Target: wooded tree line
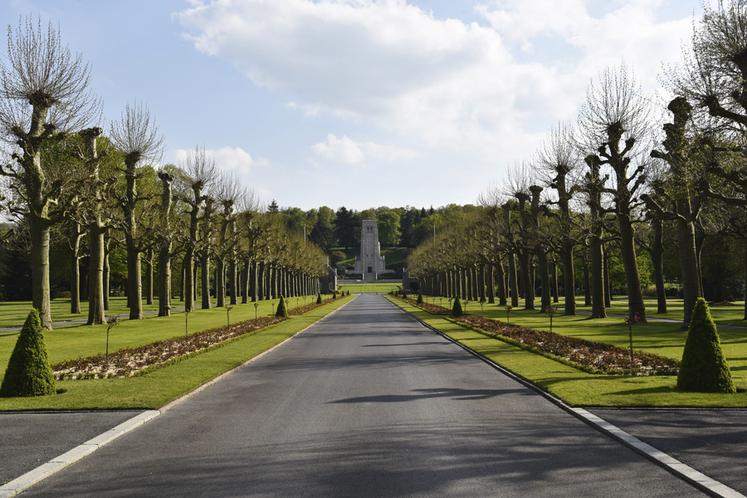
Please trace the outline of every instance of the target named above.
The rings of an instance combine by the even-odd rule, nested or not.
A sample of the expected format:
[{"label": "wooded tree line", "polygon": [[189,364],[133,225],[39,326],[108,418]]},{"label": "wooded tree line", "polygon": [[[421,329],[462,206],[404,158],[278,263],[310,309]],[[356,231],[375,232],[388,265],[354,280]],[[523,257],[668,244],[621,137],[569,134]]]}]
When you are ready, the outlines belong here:
[{"label": "wooded tree line", "polygon": [[[580,289],[594,317],[605,317],[611,293],[610,260],[617,259],[622,263],[629,316],[646,322],[642,280],[644,261],[648,262],[656,291],[658,313],[666,312],[665,268],[676,262],[676,284],[684,300],[683,324],[688,324],[697,297],[733,298],[725,282],[717,283],[719,264],[713,265],[713,258],[724,257],[724,248],[740,247],[739,285],[744,293],[747,267],[747,153],[745,131],[747,124],[747,0],[718,1],[695,23],[692,41],[680,65],[665,72],[669,102],[645,94],[626,67],[606,69],[591,81],[575,122],[556,125],[533,157],[512,171],[506,186],[483,196],[482,208],[470,219],[465,219],[419,247],[410,258],[410,273],[420,278],[425,292],[518,306],[534,309],[538,298],[540,311],[547,311],[562,293],[564,314],[576,314],[576,294]],[[576,267],[580,264],[583,273],[579,283]]]},{"label": "wooded tree line", "polygon": [[[52,326],[50,307],[50,247],[64,245],[69,257],[71,312],[80,313],[81,290],[89,302],[88,324],[103,323],[111,291],[113,254],[121,254],[124,265],[125,285],[130,319],[143,318],[142,302],[158,298],[160,316],[170,315],[175,279],[186,311],[194,310],[198,296],[202,309],[271,297],[319,293],[319,278],[327,273],[325,254],[317,247],[292,233],[275,213],[260,213],[251,194],[239,188],[236,179],[223,175],[204,149],[196,148],[181,165],[158,166],[163,140],[148,110],[140,104],[128,105],[119,119],[111,123],[106,132],[100,125],[100,101],[89,91],[89,67],[63,44],[58,28],[30,18],[9,29],[7,62],[0,67],[0,128],[4,143],[0,172],[3,179],[2,205],[14,221],[5,227],[3,263],[6,269],[28,255],[31,298],[46,329]],[[4,287],[25,286],[27,280],[3,281]],[[81,261],[86,259],[86,282],[81,282]]]},{"label": "wooded tree line", "polygon": [[296,207],[280,208],[274,200],[268,208],[268,212],[277,212],[284,216],[288,229],[294,233],[306,233],[314,243],[327,251],[337,248],[358,248],[360,241],[361,220],[374,218],[378,223],[380,243],[384,247],[415,247],[430,236],[436,211],[433,207],[427,209],[408,206],[391,208],[385,206],[357,211],[343,206],[335,210],[326,206],[305,211]]}]

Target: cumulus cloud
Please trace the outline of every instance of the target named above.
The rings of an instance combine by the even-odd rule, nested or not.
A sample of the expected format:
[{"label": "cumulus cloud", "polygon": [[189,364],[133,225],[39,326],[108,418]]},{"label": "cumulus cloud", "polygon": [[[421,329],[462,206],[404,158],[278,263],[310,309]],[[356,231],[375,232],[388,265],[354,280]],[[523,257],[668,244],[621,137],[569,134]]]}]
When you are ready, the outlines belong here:
[{"label": "cumulus cloud", "polygon": [[[676,60],[683,40],[689,35],[690,19],[660,20],[661,0],[634,0],[606,5],[601,13],[598,4],[582,0],[487,0],[475,8],[481,23],[440,18],[403,0],[286,0],[281,2],[257,0],[197,1],[176,15],[197,50],[231,63],[256,85],[277,93],[310,120],[326,114],[388,132],[412,149],[441,151],[487,165],[500,157],[507,162],[529,156],[545,132],[560,119],[572,119],[583,98],[587,81],[606,65],[619,65],[622,60],[637,73],[647,90],[654,89],[661,60]],[[344,136],[331,135],[311,149],[314,155],[350,164],[362,164],[375,148]],[[556,45],[568,48],[555,60],[544,53]]]},{"label": "cumulus cloud", "polygon": [[372,161],[393,161],[415,157],[415,152],[406,148],[369,142],[354,141],[345,135],[339,137],[334,134],[329,134],[325,141],[314,144],[311,148],[313,153],[316,157],[327,161],[351,165],[356,164],[361,164]]},{"label": "cumulus cloud", "polygon": [[[218,169],[231,176],[241,179],[246,178],[252,169],[258,166],[264,166],[269,163],[263,159],[256,159],[248,152],[240,147],[225,146],[220,148],[212,149],[205,149],[206,154],[214,160]],[[189,153],[194,151],[191,149],[178,149],[173,153],[177,163],[183,163]]]}]

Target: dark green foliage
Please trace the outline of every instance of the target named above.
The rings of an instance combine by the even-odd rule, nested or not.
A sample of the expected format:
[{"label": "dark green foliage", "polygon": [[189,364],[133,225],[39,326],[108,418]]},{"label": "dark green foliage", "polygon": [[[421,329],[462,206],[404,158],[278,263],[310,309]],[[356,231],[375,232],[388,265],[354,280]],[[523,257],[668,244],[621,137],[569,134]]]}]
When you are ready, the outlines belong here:
[{"label": "dark green foliage", "polygon": [[417,304],[423,304],[423,298],[422,294],[419,293],[416,300]]},{"label": "dark green foliage", "polygon": [[283,296],[281,296],[279,301],[275,315],[276,317],[281,318],[287,318],[288,316],[288,312],[285,300]]},{"label": "dark green foliage", "polygon": [[701,297],[696,301],[689,328],[677,382],[678,389],[689,391],[732,393],[736,392],[726,360],[723,355],[717,330],[712,318],[706,301]]},{"label": "dark green foliage", "polygon": [[321,294],[319,294],[317,295],[316,304],[322,304],[322,299]]},{"label": "dark green foliage", "polygon": [[465,314],[464,313],[460,299],[457,296],[454,300],[452,307],[451,315],[455,317],[463,316]]},{"label": "dark green foliage", "polygon": [[337,290],[333,291],[332,296],[333,299],[336,299],[337,297],[337,291],[335,291]]},{"label": "dark green foliage", "polygon": [[39,313],[35,309],[30,312],[20,333],[7,367],[0,391],[3,396],[38,396],[55,394],[55,381],[47,355]]}]

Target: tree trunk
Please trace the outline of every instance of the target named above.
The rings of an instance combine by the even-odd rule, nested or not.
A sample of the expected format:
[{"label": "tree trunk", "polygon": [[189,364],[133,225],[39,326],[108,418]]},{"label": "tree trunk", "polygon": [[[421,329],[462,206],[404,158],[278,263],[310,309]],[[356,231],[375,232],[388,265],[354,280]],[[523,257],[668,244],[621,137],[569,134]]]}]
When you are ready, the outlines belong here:
[{"label": "tree trunk", "polygon": [[159,276],[159,307],[158,316],[171,316],[171,244],[169,239],[163,239],[159,252],[159,262],[158,266]]},{"label": "tree trunk", "polygon": [[664,277],[664,268],[663,253],[664,249],[663,240],[663,220],[660,218],[654,218],[651,223],[654,235],[652,243],[651,253],[653,269],[653,275],[655,283],[657,298],[657,314],[663,314],[667,312],[667,304]]},{"label": "tree trunk", "polygon": [[612,294],[611,289],[611,284],[609,262],[609,252],[603,244],[603,252],[604,260],[603,258],[604,266],[604,297],[605,307],[607,308],[611,307]]},{"label": "tree trunk", "polygon": [[127,258],[127,267],[128,271],[127,278],[129,313],[130,320],[138,320],[143,318],[142,307],[142,291],[141,268],[140,253],[131,236],[126,236]]},{"label": "tree trunk", "polygon": [[89,225],[88,233],[89,259],[88,282],[89,291],[88,306],[88,315],[87,324],[91,325],[104,323],[106,319],[105,315],[104,298],[104,271],[105,249],[104,234],[97,221]]},{"label": "tree trunk", "polygon": [[151,305],[153,304],[154,292],[154,284],[153,252],[150,248],[146,255],[145,283],[145,288],[146,304]]},{"label": "tree trunk", "polygon": [[216,291],[216,307],[225,307],[225,296],[226,292],[225,277],[225,265],[223,257],[216,257],[216,279],[215,283]]},{"label": "tree trunk", "polygon": [[585,250],[585,256],[583,262],[584,303],[585,306],[591,306],[592,302],[591,295],[591,287],[589,265],[589,250],[588,246]]},{"label": "tree trunk", "polygon": [[104,248],[104,258],[103,281],[103,298],[104,310],[109,310],[111,290],[111,275],[109,258],[111,238],[105,237]]},{"label": "tree trunk", "polygon": [[71,251],[70,300],[70,310],[71,314],[81,314],[80,269],[80,242],[82,235],[79,223],[72,223],[70,238]]},{"label": "tree trunk", "polygon": [[250,267],[251,264],[249,260],[244,260],[243,262],[240,281],[241,281],[241,300],[242,304],[246,304],[249,302],[250,290],[250,276],[251,272]]},{"label": "tree trunk", "polygon": [[606,318],[605,304],[603,251],[601,238],[595,234],[591,237],[590,246],[590,253],[591,265],[590,272],[591,288],[592,318]]},{"label": "tree trunk", "polygon": [[49,271],[49,253],[50,231],[49,227],[43,220],[39,220],[30,215],[29,224],[31,243],[31,264],[32,286],[32,302],[33,306],[39,313],[43,327],[52,330]]},{"label": "tree trunk", "polygon": [[493,264],[489,264],[487,268],[487,273],[486,277],[487,281],[487,295],[488,303],[493,304],[495,303],[495,291],[496,285],[495,272],[495,268]]},{"label": "tree trunk", "polygon": [[211,309],[210,283],[210,278],[211,274],[210,267],[210,258],[204,254],[200,259],[201,267],[201,293],[202,291],[201,301],[202,309]]},{"label": "tree trunk", "polygon": [[553,303],[559,303],[559,286],[558,271],[558,266],[555,260],[553,260],[551,266],[552,269],[551,274],[551,281],[552,299]]},{"label": "tree trunk", "polygon": [[678,236],[678,250],[680,262],[681,279],[683,288],[683,327],[688,327],[697,298],[703,295],[696,242],[695,226],[692,222],[678,218],[677,222]]},{"label": "tree trunk", "polygon": [[229,261],[228,270],[228,277],[229,297],[231,305],[236,305],[238,301],[237,300],[238,293],[237,270],[237,266],[235,257],[231,257]]}]

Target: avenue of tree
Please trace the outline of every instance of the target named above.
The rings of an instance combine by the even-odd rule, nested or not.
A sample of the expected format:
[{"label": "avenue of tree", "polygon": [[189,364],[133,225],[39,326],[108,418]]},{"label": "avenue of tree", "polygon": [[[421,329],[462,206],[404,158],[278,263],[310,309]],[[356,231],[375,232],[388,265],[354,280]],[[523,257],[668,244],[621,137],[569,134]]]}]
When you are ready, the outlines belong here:
[{"label": "avenue of tree", "polygon": [[[30,274],[27,279],[5,280],[5,288],[30,282],[31,300],[46,328],[53,327],[50,306],[50,247],[65,244],[69,258],[71,313],[80,313],[81,291],[89,300],[88,324],[104,323],[111,289],[111,255],[118,250],[126,262],[124,289],[127,296],[130,320],[143,318],[143,299],[151,304],[156,296],[160,317],[172,313],[173,280],[178,280],[180,300],[188,312],[198,306],[207,308],[276,297],[318,294],[319,278],[327,274],[326,256],[315,244],[290,231],[275,213],[259,213],[252,196],[238,187],[236,179],[222,175],[213,160],[197,147],[182,164],[157,166],[163,141],[148,110],[142,105],[127,106],[120,117],[105,130],[100,125],[100,102],[90,91],[88,66],[65,46],[56,27],[30,18],[9,29],[7,63],[0,67],[0,132],[5,143],[0,169],[3,182],[0,201],[12,220],[4,231],[5,267],[13,263],[13,246],[22,254]],[[86,281],[81,283],[81,261],[86,258]]]},{"label": "avenue of tree", "polygon": [[[677,289],[684,299],[683,324],[688,325],[696,299],[705,294],[705,282],[721,278],[733,281],[735,272],[743,290],[747,268],[747,50],[747,0],[732,0],[715,3],[695,24],[692,39],[681,65],[665,74],[670,101],[658,103],[655,98],[646,96],[626,67],[606,69],[591,81],[575,122],[557,125],[534,156],[513,170],[508,185],[483,195],[481,208],[459,218],[434,239],[422,244],[410,257],[410,274],[420,279],[422,292],[534,309],[538,298],[540,311],[546,312],[563,296],[563,313],[576,314],[576,289],[583,288],[585,305],[591,306],[592,317],[605,317],[611,294],[610,261],[617,260],[622,267],[629,318],[646,322],[642,276],[653,279],[659,313],[667,312],[665,270],[668,255],[678,268]],[[715,259],[731,258],[729,249],[736,248],[743,254],[732,271],[709,276],[707,265]],[[711,299],[720,300],[732,297],[721,284],[711,285]],[[580,263],[583,269],[580,283],[575,265]]]}]

